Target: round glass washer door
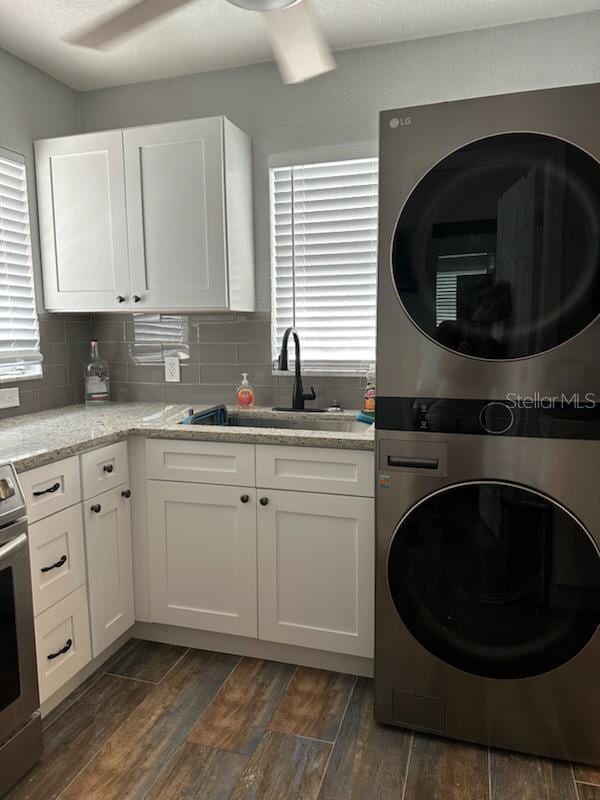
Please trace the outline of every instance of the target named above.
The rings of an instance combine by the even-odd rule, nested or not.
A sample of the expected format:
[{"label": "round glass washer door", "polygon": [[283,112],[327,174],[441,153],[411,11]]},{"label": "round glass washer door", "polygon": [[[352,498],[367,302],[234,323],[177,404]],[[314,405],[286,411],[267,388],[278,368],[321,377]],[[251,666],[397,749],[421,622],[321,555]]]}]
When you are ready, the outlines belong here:
[{"label": "round glass washer door", "polygon": [[453,667],[480,676],[504,679],[524,678],[538,675],[565,664],[584,648],[596,631],[600,615],[600,556],[586,529],[560,505],[536,492],[510,483],[478,482],[449,487],[433,494],[413,508],[400,523],[391,544],[388,563],[389,588],[398,614],[415,639],[432,654]]},{"label": "round glass washer door", "polygon": [[502,360],[533,356],[563,344],[591,323],[600,312],[600,164],[592,157],[573,145],[553,137],[530,133],[513,133],[490,137],[467,145],[443,159],[416,186],[402,210],[395,231],[392,252],[393,275],[399,296],[410,318],[427,336],[449,350],[476,358]]}]

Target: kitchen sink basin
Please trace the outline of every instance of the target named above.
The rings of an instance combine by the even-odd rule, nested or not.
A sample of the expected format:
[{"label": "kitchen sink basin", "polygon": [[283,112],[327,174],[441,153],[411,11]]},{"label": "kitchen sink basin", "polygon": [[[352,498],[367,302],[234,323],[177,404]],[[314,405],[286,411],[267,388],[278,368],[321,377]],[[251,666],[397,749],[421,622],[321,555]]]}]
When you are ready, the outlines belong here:
[{"label": "kitchen sink basin", "polygon": [[336,419],[316,417],[286,418],[252,416],[248,415],[234,415],[229,416],[230,424],[236,426],[292,429],[339,432],[363,432],[370,426],[357,420],[347,419]]},{"label": "kitchen sink basin", "polygon": [[[347,419],[336,419],[317,417],[309,417],[303,416],[298,418],[267,416],[253,416],[249,414],[241,414],[231,413],[223,424],[228,427],[277,428],[285,429],[340,432],[351,432],[360,433],[366,431],[370,426],[357,420]],[[198,425],[215,424],[213,420],[208,419],[193,423]]]}]

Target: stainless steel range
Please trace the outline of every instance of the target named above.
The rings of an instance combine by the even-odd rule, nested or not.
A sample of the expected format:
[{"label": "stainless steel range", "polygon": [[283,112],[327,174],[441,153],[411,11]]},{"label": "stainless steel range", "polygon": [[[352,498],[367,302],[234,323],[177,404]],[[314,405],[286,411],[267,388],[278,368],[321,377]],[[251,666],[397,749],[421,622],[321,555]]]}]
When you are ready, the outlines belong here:
[{"label": "stainless steel range", "polygon": [[18,780],[41,756],[42,748],[41,723],[37,678],[28,536],[25,502],[12,465],[0,465],[0,796]]}]

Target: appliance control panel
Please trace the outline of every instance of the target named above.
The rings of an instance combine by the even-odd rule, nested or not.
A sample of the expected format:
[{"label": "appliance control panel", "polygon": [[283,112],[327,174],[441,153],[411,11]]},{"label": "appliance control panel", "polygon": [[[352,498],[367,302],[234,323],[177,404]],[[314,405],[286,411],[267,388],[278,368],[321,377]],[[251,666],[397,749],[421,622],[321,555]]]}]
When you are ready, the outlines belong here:
[{"label": "appliance control panel", "polygon": [[376,397],[376,428],[380,430],[391,430],[499,436],[519,436],[545,438],[600,439],[600,404],[576,404],[565,402],[551,404],[546,407],[542,404],[520,404],[515,401],[480,399]]}]

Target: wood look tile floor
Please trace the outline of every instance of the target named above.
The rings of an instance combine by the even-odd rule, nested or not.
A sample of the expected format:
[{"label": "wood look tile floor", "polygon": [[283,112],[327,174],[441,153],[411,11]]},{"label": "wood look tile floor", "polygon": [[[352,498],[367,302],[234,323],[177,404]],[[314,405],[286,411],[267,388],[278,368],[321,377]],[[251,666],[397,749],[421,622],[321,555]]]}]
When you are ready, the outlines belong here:
[{"label": "wood look tile floor", "polygon": [[137,640],[130,641],[44,720],[44,757],[6,797],[10,800],[372,800],[600,800],[600,770],[459,743],[378,725],[373,720],[372,681],[330,672]]}]

